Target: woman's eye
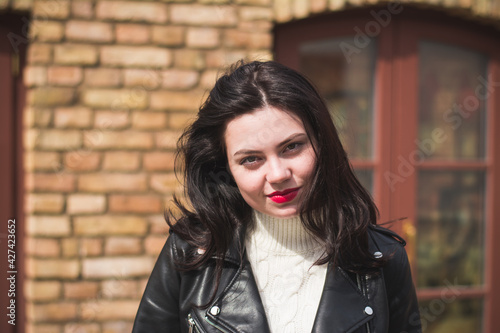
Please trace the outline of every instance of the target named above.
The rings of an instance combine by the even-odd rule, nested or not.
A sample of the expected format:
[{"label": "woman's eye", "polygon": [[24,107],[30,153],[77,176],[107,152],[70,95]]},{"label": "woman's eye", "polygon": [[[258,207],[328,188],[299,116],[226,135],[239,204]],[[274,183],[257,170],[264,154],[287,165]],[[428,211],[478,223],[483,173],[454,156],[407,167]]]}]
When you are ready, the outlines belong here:
[{"label": "woman's eye", "polygon": [[287,151],[292,151],[298,149],[301,145],[301,143],[292,143],[288,145],[287,145],[285,149]]},{"label": "woman's eye", "polygon": [[253,156],[248,156],[250,157],[247,157],[241,160],[240,163],[241,165],[248,164],[252,164],[256,162],[257,161],[257,157]]}]

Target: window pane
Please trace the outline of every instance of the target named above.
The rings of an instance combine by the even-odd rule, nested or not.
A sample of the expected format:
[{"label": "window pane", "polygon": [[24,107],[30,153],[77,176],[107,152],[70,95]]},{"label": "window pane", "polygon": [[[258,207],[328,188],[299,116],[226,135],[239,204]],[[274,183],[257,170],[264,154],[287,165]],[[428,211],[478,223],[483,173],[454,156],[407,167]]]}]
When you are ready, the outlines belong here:
[{"label": "window pane", "polygon": [[421,171],[418,175],[418,211],[417,255],[418,287],[434,287],[445,286],[450,283],[462,285],[480,285],[483,281],[484,233],[485,179],[483,171]]},{"label": "window pane", "polygon": [[358,179],[366,190],[368,190],[373,196],[373,171],[370,169],[354,169],[355,174]]},{"label": "window pane", "polygon": [[476,333],[482,331],[482,321],[483,303],[482,299],[455,299],[460,295],[460,291],[455,289],[445,289],[441,297],[436,299],[423,301],[419,302],[421,313],[422,331],[426,333]]},{"label": "window pane", "polygon": [[340,46],[346,43],[352,43],[352,37],[346,38],[324,40],[302,44],[299,51],[300,55],[300,71],[312,80],[325,100],[336,125],[345,148],[350,158],[363,159],[370,159],[373,154],[373,88],[376,51],[376,41],[372,40],[359,54],[352,55],[349,59],[349,64]]},{"label": "window pane", "polygon": [[425,147],[424,153],[428,159],[457,160],[483,159],[485,155],[485,129],[486,106],[485,93],[487,88],[485,84],[487,69],[487,59],[481,54],[456,47],[423,41],[420,45],[419,114],[419,141],[428,143],[418,146]]}]

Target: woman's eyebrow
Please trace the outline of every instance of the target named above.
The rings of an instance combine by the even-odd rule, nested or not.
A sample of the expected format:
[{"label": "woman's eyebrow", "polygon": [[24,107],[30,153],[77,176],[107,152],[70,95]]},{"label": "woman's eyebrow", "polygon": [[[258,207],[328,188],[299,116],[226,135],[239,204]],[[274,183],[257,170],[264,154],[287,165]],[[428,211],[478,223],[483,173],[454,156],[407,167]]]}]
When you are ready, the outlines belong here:
[{"label": "woman's eyebrow", "polygon": [[[295,133],[291,135],[286,139],[279,143],[276,147],[280,147],[293,140],[299,137],[303,136],[307,136],[306,133],[301,133],[303,132],[299,133]],[[234,153],[233,156],[240,155],[255,154],[260,153],[262,152],[258,150],[242,149]]]}]

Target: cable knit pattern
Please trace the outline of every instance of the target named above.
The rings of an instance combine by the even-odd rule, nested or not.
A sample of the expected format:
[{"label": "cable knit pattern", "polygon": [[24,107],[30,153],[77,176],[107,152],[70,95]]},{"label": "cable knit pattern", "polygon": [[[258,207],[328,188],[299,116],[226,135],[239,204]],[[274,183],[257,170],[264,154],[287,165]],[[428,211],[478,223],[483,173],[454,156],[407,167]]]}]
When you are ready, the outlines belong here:
[{"label": "cable knit pattern", "polygon": [[322,255],[323,249],[320,243],[306,231],[298,217],[283,219],[278,219],[254,210],[254,227],[247,233],[246,244],[247,252],[266,313],[271,332],[298,333],[311,332],[325,280],[327,265],[313,266],[314,262]]}]

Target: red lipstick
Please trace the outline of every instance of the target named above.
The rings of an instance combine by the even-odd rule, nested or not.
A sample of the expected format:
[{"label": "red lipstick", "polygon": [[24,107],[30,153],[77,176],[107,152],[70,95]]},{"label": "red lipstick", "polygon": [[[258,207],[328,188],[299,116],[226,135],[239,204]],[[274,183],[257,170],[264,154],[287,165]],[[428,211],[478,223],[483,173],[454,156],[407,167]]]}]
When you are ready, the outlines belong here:
[{"label": "red lipstick", "polygon": [[297,195],[300,188],[298,187],[296,188],[287,189],[283,191],[277,191],[270,194],[268,196],[273,202],[281,204],[281,203],[285,203],[293,200]]}]

